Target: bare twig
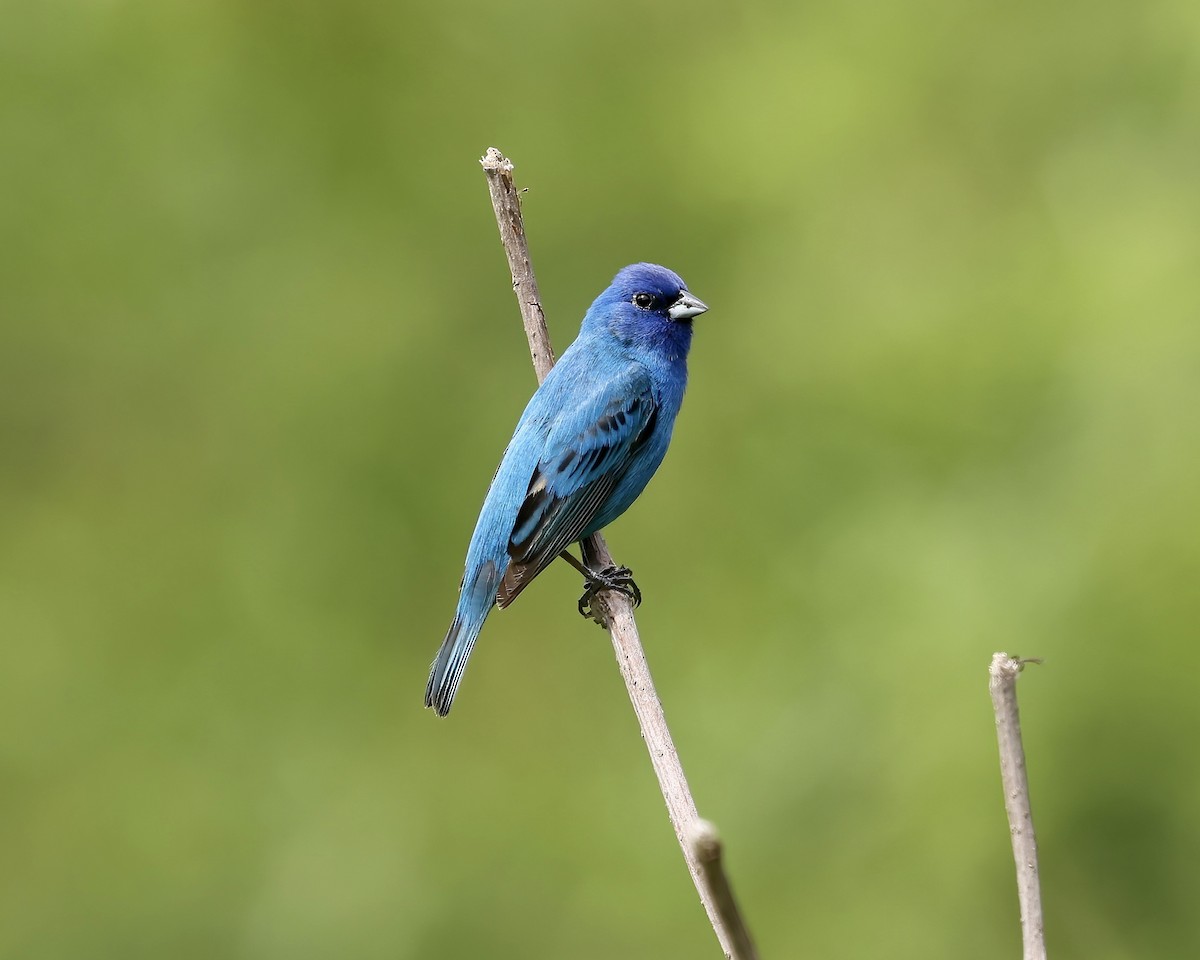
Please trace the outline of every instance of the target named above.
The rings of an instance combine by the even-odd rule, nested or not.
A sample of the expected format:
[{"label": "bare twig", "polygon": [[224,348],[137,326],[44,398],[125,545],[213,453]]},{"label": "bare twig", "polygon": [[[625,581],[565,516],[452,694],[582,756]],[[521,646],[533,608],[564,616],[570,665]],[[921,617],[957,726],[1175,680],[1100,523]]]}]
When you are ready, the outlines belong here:
[{"label": "bare twig", "polygon": [[689,841],[694,854],[700,862],[705,882],[722,921],[733,939],[733,957],[756,960],[757,953],[735,898],[722,861],[723,846],[715,825],[701,818],[693,823],[690,830]]},{"label": "bare twig", "polygon": [[[630,600],[618,591],[605,591],[598,595],[592,608],[609,630],[620,671],[624,679],[679,842],[693,880],[726,957],[735,960],[749,960],[755,954],[738,952],[738,943],[717,906],[705,880],[704,869],[688,838],[699,818],[643,652]],[[489,148],[481,163],[485,173],[538,379],[542,381],[553,365],[554,360],[524,232],[519,196],[513,181],[511,162],[496,148]],[[585,551],[602,566],[612,565],[612,558],[600,533],[592,535],[585,544]]]},{"label": "bare twig", "polygon": [[556,362],[546,324],[537,283],[532,267],[524,228],[519,196],[512,177],[513,164],[494,147],[489,149],[481,162],[484,169],[503,245],[507,256],[514,292],[517,298],[537,379],[541,383]]},{"label": "bare twig", "polygon": [[1002,779],[1016,869],[1023,936],[1023,960],[1046,960],[1036,842],[1029,797],[1029,791],[1016,694],[1016,679],[1026,662],[1041,662],[1035,659],[1019,659],[1000,652],[994,654],[989,673],[989,687],[993,703],[999,748]]}]

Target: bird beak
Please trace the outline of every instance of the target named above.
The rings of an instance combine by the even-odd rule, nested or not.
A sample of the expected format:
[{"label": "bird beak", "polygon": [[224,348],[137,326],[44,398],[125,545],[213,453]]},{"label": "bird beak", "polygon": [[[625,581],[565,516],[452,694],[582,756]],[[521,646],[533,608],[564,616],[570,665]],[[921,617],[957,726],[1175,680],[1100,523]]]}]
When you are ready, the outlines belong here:
[{"label": "bird beak", "polygon": [[689,320],[707,311],[708,306],[685,290],[680,296],[668,309],[668,316],[674,321]]}]

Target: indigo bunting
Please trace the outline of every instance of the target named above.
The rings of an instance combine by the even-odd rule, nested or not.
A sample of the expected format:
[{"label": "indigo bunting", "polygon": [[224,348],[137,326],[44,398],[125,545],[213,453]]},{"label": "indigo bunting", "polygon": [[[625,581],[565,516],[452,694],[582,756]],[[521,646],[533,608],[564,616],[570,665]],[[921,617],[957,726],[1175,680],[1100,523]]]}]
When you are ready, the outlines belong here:
[{"label": "indigo bunting", "polygon": [[586,575],[586,591],[579,604],[581,614],[595,591],[618,588],[637,600],[641,597],[627,567],[598,569],[577,563],[565,548],[608,525],[634,502],[664,459],[685,389],[693,318],[707,310],[676,273],[657,265],[641,263],[623,268],[585,314],[580,333],[531,398],[517,426],[485,498],[469,547],[455,616],[433,663],[424,702],[442,717],[449,712],[472,648],[494,603],[506,608],[541,571],[561,554]]}]

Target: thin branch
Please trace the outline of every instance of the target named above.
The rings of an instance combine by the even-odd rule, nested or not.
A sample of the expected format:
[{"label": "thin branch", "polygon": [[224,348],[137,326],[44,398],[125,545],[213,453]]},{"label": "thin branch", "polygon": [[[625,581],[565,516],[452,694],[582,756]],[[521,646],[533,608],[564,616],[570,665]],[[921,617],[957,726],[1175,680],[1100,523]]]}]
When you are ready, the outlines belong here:
[{"label": "thin branch", "polygon": [[[600,592],[592,606],[600,622],[609,629],[620,671],[625,682],[684,857],[703,904],[726,957],[730,960],[752,960],[754,953],[738,952],[736,939],[723,918],[706,883],[704,869],[688,838],[699,818],[644,655],[630,600],[619,592]],[[524,232],[519,196],[512,179],[513,164],[495,148],[489,148],[481,163],[485,173],[538,379],[542,381],[553,365],[554,360]],[[603,538],[595,533],[585,544],[586,552],[604,567],[613,562]]]},{"label": "thin branch", "polygon": [[723,846],[716,827],[708,821],[701,819],[691,825],[689,841],[694,854],[700,862],[705,883],[724,925],[733,939],[733,956],[747,960],[756,960],[757,953],[749,932],[739,908],[723,865]]},{"label": "thin branch", "polygon": [[1036,841],[1029,796],[1029,790],[1016,693],[1016,679],[1026,663],[1040,660],[1014,658],[1003,652],[994,653],[989,672],[989,687],[994,708],[1005,802],[1016,868],[1023,938],[1023,960],[1046,960]]},{"label": "thin branch", "polygon": [[543,381],[555,362],[536,279],[532,268],[519,198],[512,175],[513,164],[494,147],[489,149],[480,162],[484,169],[499,230],[508,261],[514,293],[517,298],[535,371],[539,384]]}]

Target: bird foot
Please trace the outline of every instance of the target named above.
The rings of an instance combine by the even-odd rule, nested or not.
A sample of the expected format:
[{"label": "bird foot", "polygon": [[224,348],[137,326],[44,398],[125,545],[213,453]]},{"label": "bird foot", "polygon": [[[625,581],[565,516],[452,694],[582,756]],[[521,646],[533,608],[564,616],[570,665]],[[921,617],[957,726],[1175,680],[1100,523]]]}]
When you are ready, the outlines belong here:
[{"label": "bird foot", "polygon": [[632,572],[628,567],[610,565],[598,570],[589,571],[585,580],[585,590],[578,602],[578,610],[582,616],[593,620],[601,626],[605,626],[605,622],[593,602],[599,593],[606,590],[612,590],[623,594],[630,599],[635,607],[639,606],[642,600],[641,592],[632,576]]}]

